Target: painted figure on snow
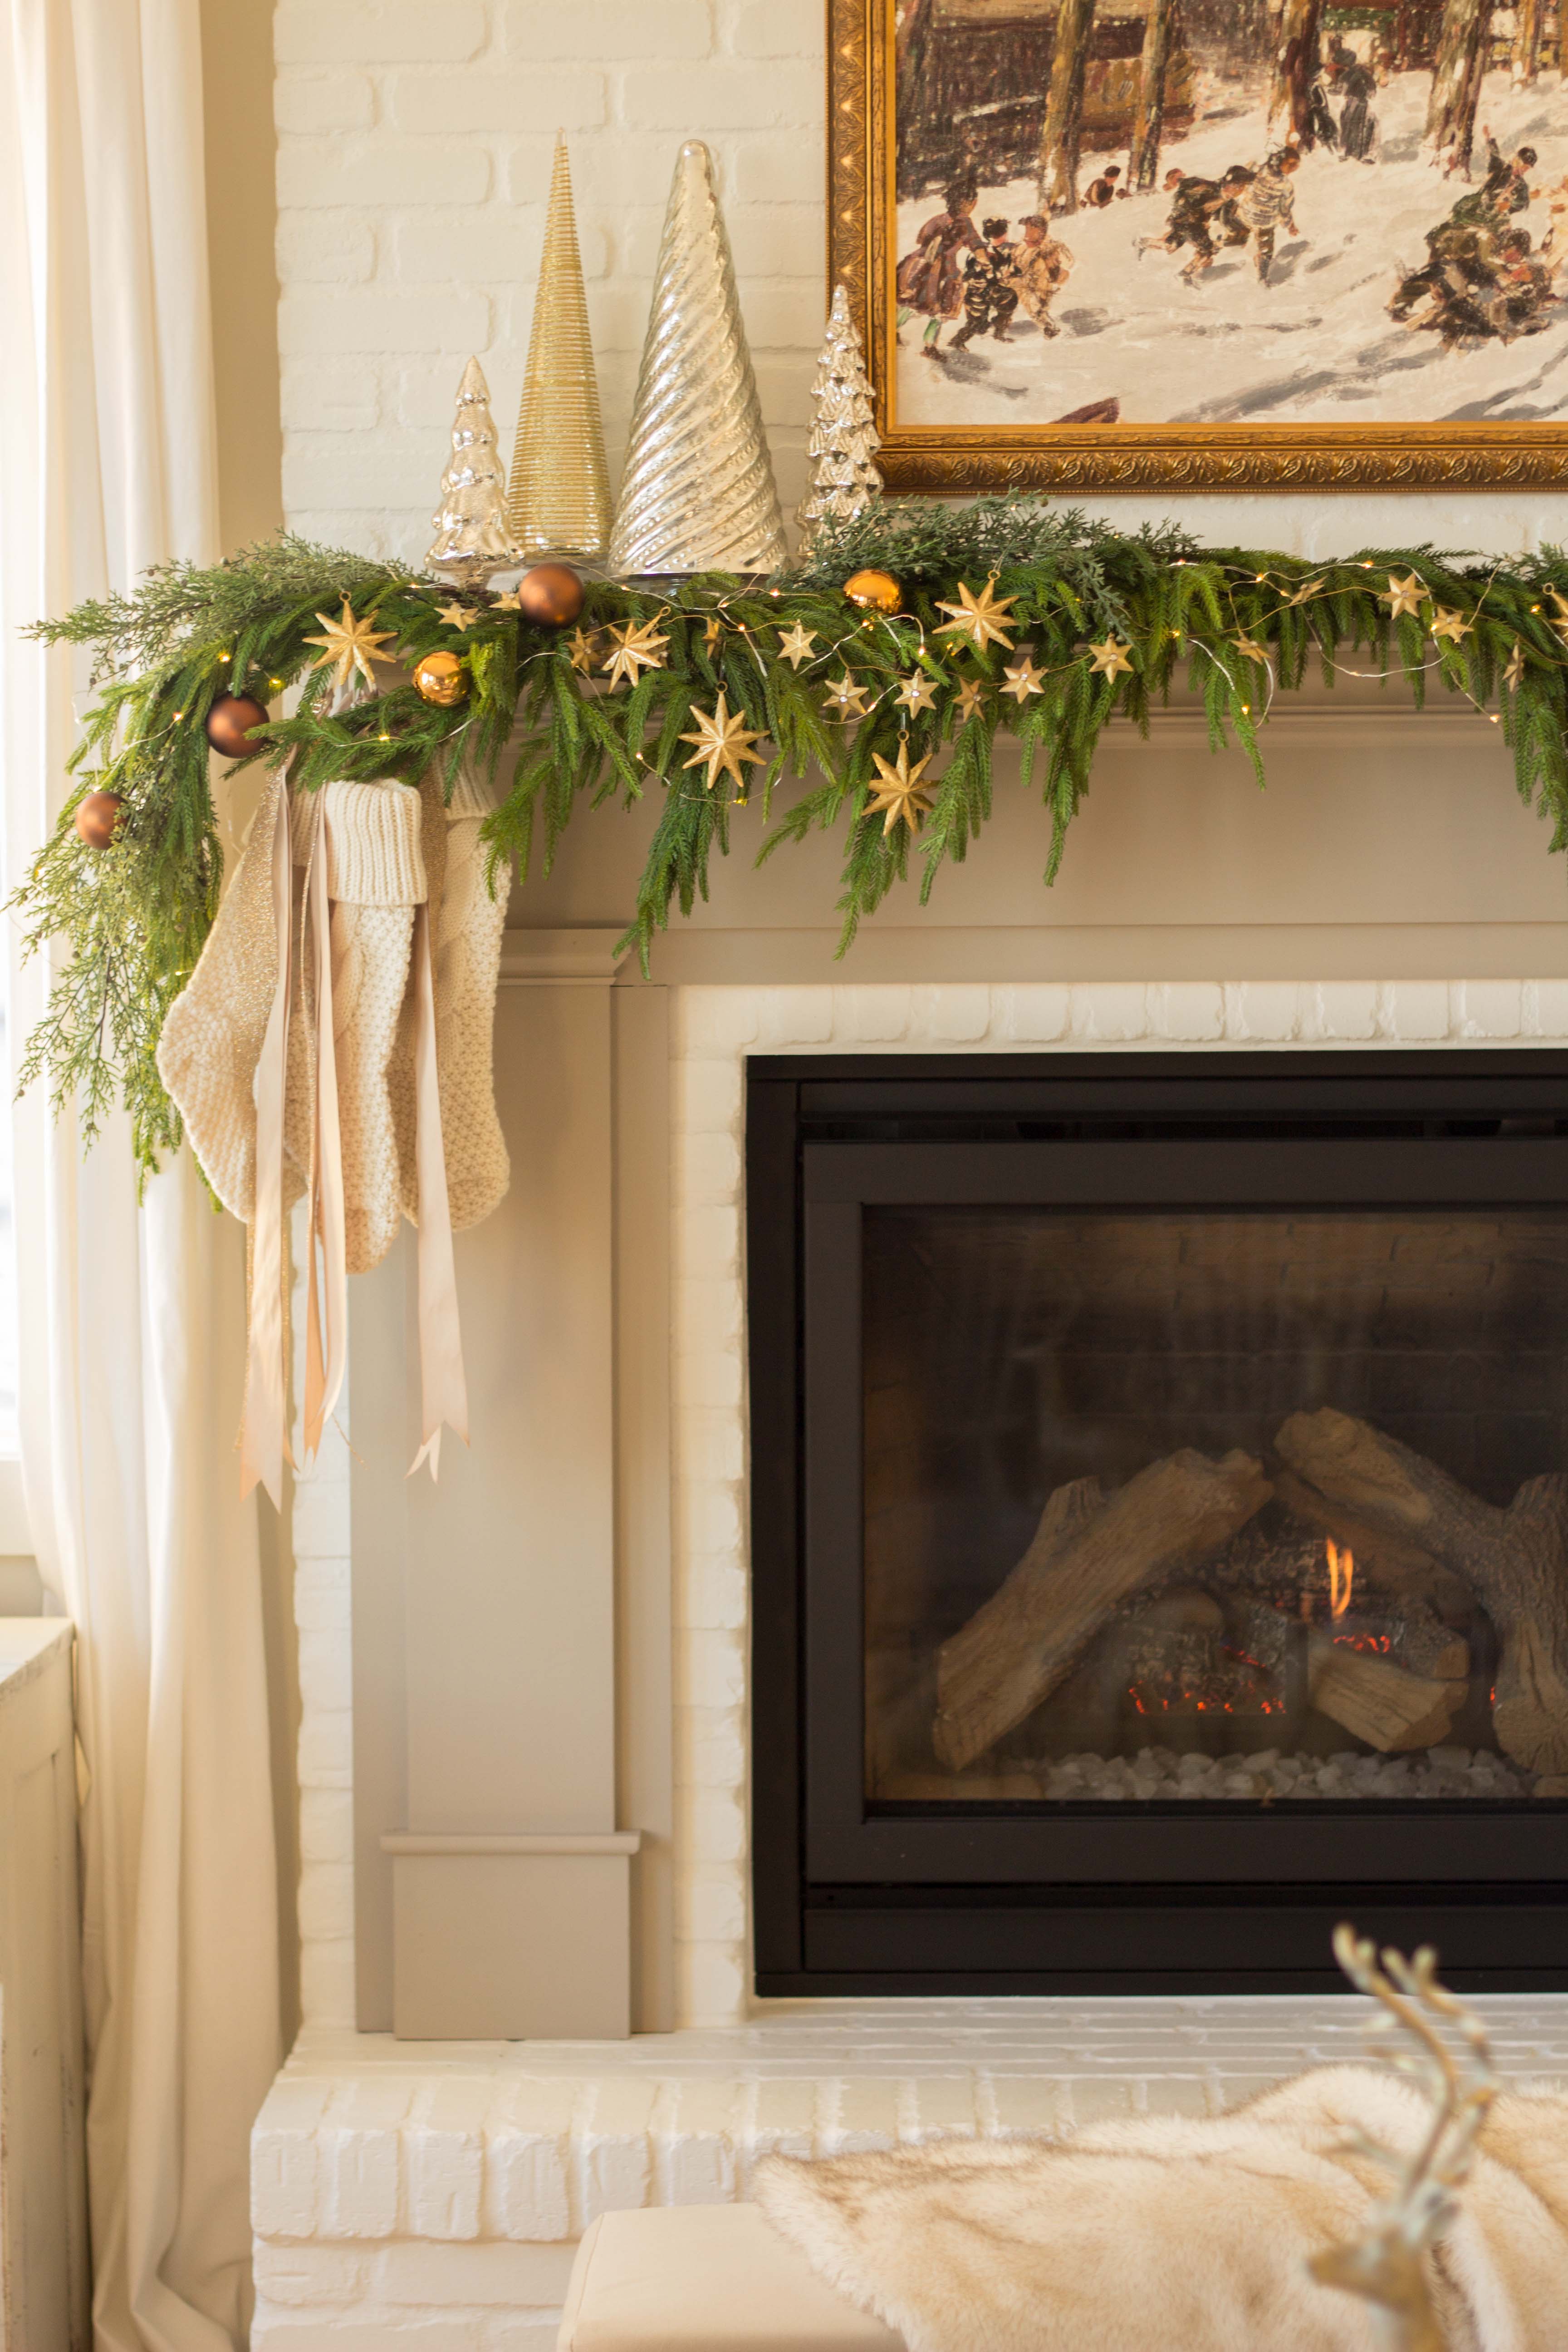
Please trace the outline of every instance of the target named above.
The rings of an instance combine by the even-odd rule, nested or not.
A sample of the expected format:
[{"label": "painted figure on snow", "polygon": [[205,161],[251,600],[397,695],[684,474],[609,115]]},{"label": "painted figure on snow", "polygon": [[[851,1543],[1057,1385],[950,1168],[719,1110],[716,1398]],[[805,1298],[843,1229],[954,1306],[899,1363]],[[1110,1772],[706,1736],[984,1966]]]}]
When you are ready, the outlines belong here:
[{"label": "painted figure on snow", "polygon": [[[1568,0],[1525,0],[1510,11],[1466,0],[896,0],[897,324],[924,320],[921,341],[899,337],[892,390],[894,426],[1026,425],[1116,411],[1124,423],[1437,423],[1462,417],[1568,418]],[[1528,362],[1508,355],[1523,336],[1533,339]]]}]

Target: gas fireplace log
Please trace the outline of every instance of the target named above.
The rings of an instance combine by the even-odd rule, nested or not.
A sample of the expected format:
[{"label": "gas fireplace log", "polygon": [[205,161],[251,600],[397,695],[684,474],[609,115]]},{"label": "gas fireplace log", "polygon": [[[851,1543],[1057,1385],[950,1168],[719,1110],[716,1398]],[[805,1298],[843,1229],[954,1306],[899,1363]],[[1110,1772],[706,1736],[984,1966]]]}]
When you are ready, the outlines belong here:
[{"label": "gas fireplace log", "polygon": [[1418,1677],[1383,1655],[1357,1651],[1332,1641],[1327,1633],[1315,1631],[1309,1639],[1309,1685],[1313,1706],[1353,1736],[1383,1752],[1399,1752],[1441,1744],[1451,1730],[1453,1717],[1468,1697],[1468,1683]]},{"label": "gas fireplace log", "polygon": [[1493,1715],[1497,1736],[1504,1750],[1521,1766],[1550,1773],[1568,1772],[1568,1477],[1555,1473],[1526,1481],[1505,1511],[1485,1503],[1436,1465],[1365,1423],[1327,1408],[1289,1417],[1275,1441],[1284,1461],[1321,1496],[1347,1506],[1373,1530],[1414,1541],[1467,1582],[1487,1607],[1503,1645]]},{"label": "gas fireplace log", "polygon": [[951,1769],[961,1769],[1026,1717],[1067,1675],[1109,1614],[1125,1600],[1199,1564],[1268,1500],[1271,1488],[1258,1461],[1237,1450],[1217,1462],[1185,1448],[1140,1472],[1107,1500],[1094,1480],[1077,1481],[1051,1495],[1030,1548],[997,1591],[940,1651],[933,1743],[938,1759]]},{"label": "gas fireplace log", "polygon": [[1471,1597],[1463,1580],[1443,1567],[1418,1544],[1374,1528],[1344,1505],[1321,1494],[1288,1469],[1274,1471],[1277,1497],[1296,1520],[1320,1537],[1331,1538],[1355,1554],[1359,1574],[1382,1590],[1394,1596],[1417,1595],[1434,1604],[1439,1612],[1453,1606],[1462,1611]]}]

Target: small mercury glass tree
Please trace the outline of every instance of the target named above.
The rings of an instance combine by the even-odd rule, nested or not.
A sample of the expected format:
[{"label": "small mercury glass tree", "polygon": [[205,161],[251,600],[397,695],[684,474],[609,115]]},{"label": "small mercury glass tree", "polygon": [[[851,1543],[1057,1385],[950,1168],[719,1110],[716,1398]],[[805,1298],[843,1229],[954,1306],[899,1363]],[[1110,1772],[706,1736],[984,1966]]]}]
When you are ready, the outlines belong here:
[{"label": "small mercury glass tree", "polygon": [[807,551],[823,521],[849,520],[859,514],[884,488],[874,457],[879,446],[860,337],[851,319],[846,287],[837,286],[826,331],[812,388],[813,417],[806,446],[810,471],[807,496],[796,511],[803,554]]},{"label": "small mercury glass tree", "polygon": [[481,586],[493,573],[521,564],[523,557],[513,539],[507,519],[505,468],[499,453],[487,383],[477,358],[469,358],[460,383],[452,436],[452,457],[442,477],[439,508],[432,518],[437,533],[426,557],[429,568],[453,575],[463,587]]}]

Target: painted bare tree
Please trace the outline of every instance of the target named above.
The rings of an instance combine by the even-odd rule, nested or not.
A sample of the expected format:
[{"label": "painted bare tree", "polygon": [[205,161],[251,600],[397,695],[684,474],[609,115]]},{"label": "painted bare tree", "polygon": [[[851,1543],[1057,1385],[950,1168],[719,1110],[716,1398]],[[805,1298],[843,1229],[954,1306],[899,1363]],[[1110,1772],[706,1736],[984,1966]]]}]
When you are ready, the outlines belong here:
[{"label": "painted bare tree", "polygon": [[1094,18],[1095,0],[1061,0],[1056,21],[1053,51],[1040,152],[1039,193],[1041,211],[1054,213],[1077,212],[1082,111],[1089,42]]},{"label": "painted bare tree", "polygon": [[1511,61],[1512,80],[1516,87],[1531,85],[1537,79],[1542,26],[1541,0],[1518,0],[1515,34]]},{"label": "painted bare tree", "polygon": [[1131,169],[1134,185],[1142,192],[1155,188],[1163,137],[1166,83],[1177,16],[1177,0],[1149,0],[1141,59],[1139,94],[1131,144]]},{"label": "painted bare tree", "polygon": [[1309,125],[1310,88],[1318,67],[1321,0],[1284,0],[1280,16],[1273,85],[1268,110],[1270,135],[1305,139]]},{"label": "painted bare tree", "polygon": [[1489,42],[1492,0],[1446,0],[1428,110],[1426,138],[1438,159],[1446,159],[1447,170],[1469,173],[1481,83]]}]

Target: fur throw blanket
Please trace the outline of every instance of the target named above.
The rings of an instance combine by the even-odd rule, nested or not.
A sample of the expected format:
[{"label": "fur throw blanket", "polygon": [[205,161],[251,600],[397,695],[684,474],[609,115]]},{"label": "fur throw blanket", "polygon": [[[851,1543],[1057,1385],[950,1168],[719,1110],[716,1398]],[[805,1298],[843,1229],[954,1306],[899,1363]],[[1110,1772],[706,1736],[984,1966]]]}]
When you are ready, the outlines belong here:
[{"label": "fur throw blanket", "polygon": [[[1354,2295],[1310,2278],[1310,2255],[1362,2236],[1392,2183],[1388,2168],[1345,2144],[1357,2133],[1403,2153],[1420,2146],[1432,2110],[1405,2081],[1368,2065],[1312,2071],[1215,2120],[1144,2118],[1090,2128],[1062,2140],[946,2141],[816,2162],[773,2157],[758,2168],[755,2195],[768,2217],[849,2300],[902,2334],[910,2352],[1377,2352],[1381,2316]],[[1543,2090],[1503,2093],[1496,2101],[1456,2221],[1430,2258],[1435,2303],[1451,2352],[1564,2352],[1568,2345],[1568,2097]]]}]

